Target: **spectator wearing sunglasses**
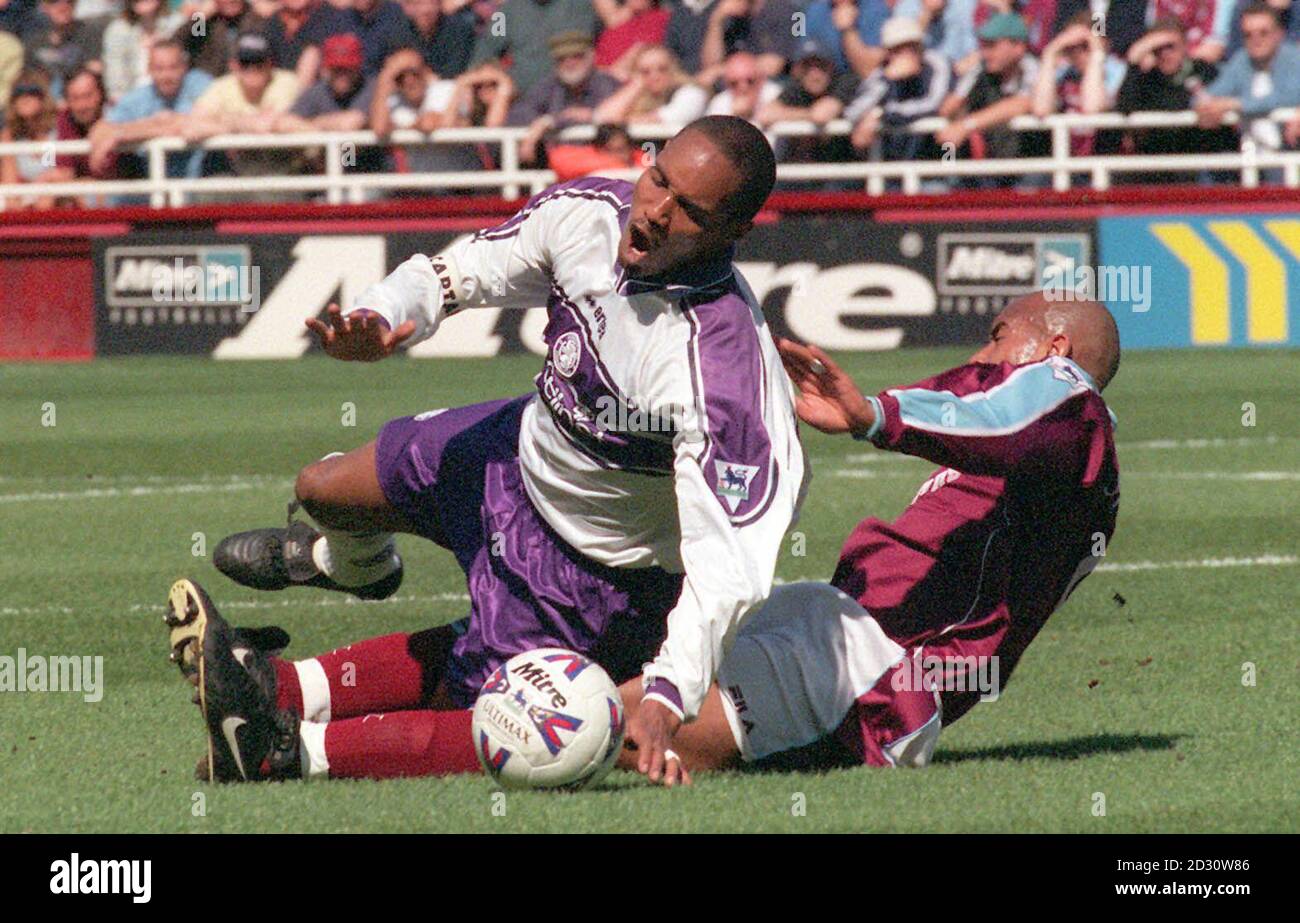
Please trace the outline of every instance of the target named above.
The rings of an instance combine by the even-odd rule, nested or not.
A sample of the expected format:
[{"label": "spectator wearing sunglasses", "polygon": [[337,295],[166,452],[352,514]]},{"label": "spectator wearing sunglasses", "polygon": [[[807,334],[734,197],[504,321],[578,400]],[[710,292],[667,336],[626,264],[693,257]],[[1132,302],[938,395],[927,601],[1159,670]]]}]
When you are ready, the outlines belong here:
[{"label": "spectator wearing sunglasses", "polygon": [[[1137,112],[1179,112],[1191,109],[1193,100],[1217,77],[1218,69],[1214,64],[1193,58],[1189,52],[1184,27],[1179,19],[1167,17],[1156,22],[1145,36],[1131,46],[1128,54],[1129,68],[1117,95],[1115,109],[1126,114]],[[1232,150],[1236,146],[1235,133],[1227,127],[1207,131],[1196,127],[1137,128],[1129,134],[1129,148],[1139,154],[1219,153]],[[1135,183],[1163,183],[1185,181],[1190,175],[1185,173],[1122,173],[1119,181]]]},{"label": "spectator wearing sunglasses", "polygon": [[738,52],[728,57],[724,65],[722,80],[724,88],[712,97],[706,109],[706,115],[731,115],[746,119],[756,124],[759,110],[764,106],[778,99],[781,93],[781,85],[768,77],[761,69],[759,59],[749,52]]},{"label": "spectator wearing sunglasses", "polygon": [[1239,17],[1244,47],[1229,60],[1218,76],[1194,102],[1201,128],[1215,128],[1221,125],[1228,112],[1238,112],[1247,122],[1241,133],[1264,149],[1275,150],[1283,145],[1282,127],[1264,117],[1275,109],[1300,105],[1300,47],[1285,42],[1286,34],[1276,10],[1265,3],[1255,3],[1245,9]]}]

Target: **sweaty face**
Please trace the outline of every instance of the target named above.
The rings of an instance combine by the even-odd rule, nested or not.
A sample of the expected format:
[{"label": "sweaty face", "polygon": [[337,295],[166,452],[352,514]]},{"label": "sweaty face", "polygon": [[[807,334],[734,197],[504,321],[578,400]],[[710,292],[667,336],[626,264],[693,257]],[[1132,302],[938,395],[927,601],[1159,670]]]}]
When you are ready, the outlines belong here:
[{"label": "sweaty face", "polygon": [[734,221],[724,206],[739,189],[740,173],[702,134],[689,131],[674,138],[639,179],[634,190],[630,216],[619,245],[619,259],[629,275],[642,278],[655,277],[689,264],[718,256],[748,228],[748,223]]},{"label": "sweaty face", "polygon": [[1013,304],[995,318],[985,345],[971,357],[970,362],[997,364],[1005,362],[1015,366],[1044,359],[1052,353],[1052,338],[1039,317],[1027,311],[1019,310]]}]

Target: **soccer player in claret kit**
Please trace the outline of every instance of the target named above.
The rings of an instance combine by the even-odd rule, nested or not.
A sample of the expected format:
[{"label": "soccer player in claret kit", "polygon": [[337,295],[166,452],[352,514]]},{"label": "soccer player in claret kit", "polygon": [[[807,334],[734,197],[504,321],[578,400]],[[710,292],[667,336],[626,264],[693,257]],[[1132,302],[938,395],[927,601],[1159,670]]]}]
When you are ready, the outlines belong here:
[{"label": "soccer player in claret kit", "polygon": [[[792,387],[752,292],[732,266],[733,243],[747,232],[775,182],[775,158],[763,134],[741,118],[707,116],[680,131],[636,183],[593,178],[556,185],[533,197],[515,216],[432,257],[417,254],[359,296],[351,310],[307,321],[327,353],[339,359],[376,360],[434,333],[447,316],[477,307],[547,307],[547,355],[533,395],[393,419],[368,446],[312,464],[299,473],[288,526],[229,535],[213,553],[218,569],[243,585],[266,590],[312,585],[377,600],[394,594],[403,577],[393,533],[420,535],[450,549],[467,575],[471,614],[455,627],[375,638],[297,665],[262,655],[283,643],[283,633],[230,630],[196,586],[178,583],[171,600],[174,654],[197,682],[210,737],[205,771],[218,781],[302,775],[388,776],[469,769],[474,754],[447,742],[470,741],[468,708],[488,675],[514,654],[550,645],[596,658],[618,682],[643,674],[645,696],[627,732],[650,779],[675,779],[681,767],[667,747],[680,722],[696,717],[737,626],[769,596],[778,552],[804,494],[805,462],[797,431]],[[292,517],[299,504],[315,525]]]},{"label": "soccer player in claret kit", "polygon": [[[927,380],[867,398],[822,351],[783,340],[779,350],[800,393],[798,411],[801,419],[828,433],[850,433],[881,448],[923,457],[944,466],[923,483],[906,511],[894,523],[865,519],[846,541],[832,584],[800,583],[776,588],[762,608],[740,628],[694,721],[681,727],[671,742],[680,764],[672,780],[689,781],[689,772],[753,763],[808,768],[850,765],[924,766],[934,751],[940,729],[966,713],[982,694],[971,675],[990,657],[998,660],[996,694],[1048,617],[1099,562],[1115,529],[1119,492],[1113,418],[1100,393],[1119,369],[1120,347],[1114,320],[1102,305],[1087,301],[1051,303],[1040,293],[1013,302],[994,322],[988,342],[967,364]],[[318,774],[373,777],[479,771],[464,711],[456,733],[412,732],[410,712],[373,722],[375,746],[370,764],[350,763]],[[279,629],[235,630],[240,657],[293,724],[305,711],[295,673],[261,651],[286,641]],[[412,653],[402,666],[403,682],[414,690],[423,675],[438,675],[438,661],[398,635]],[[631,679],[620,688],[629,717],[644,704],[642,683]],[[192,584],[182,580],[173,606],[212,606]],[[358,693],[332,682],[328,690],[352,715],[359,706]],[[346,649],[318,659],[331,676],[353,652]],[[619,765],[637,769],[638,753],[625,751]],[[290,748],[293,758],[306,762],[306,753]],[[922,664],[941,663],[940,675]]]}]

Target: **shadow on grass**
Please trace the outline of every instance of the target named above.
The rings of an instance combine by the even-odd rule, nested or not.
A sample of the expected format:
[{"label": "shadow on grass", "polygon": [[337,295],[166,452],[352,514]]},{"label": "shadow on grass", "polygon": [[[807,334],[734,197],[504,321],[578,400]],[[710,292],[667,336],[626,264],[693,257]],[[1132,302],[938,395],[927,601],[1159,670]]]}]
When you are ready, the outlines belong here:
[{"label": "shadow on grass", "polygon": [[[1168,751],[1174,749],[1178,741],[1190,735],[1180,734],[1125,735],[1113,734],[1100,734],[1057,741],[1043,741],[967,750],[940,750],[931,761],[935,765],[954,764],[978,760],[999,761],[1015,761],[1033,759],[1073,760],[1095,755],[1125,753],[1135,751]],[[861,768],[862,763],[834,738],[826,738],[807,746],[772,755],[759,761],[741,765],[740,771],[750,773],[826,772],[841,769]]]},{"label": "shadow on grass", "polygon": [[949,764],[980,760],[1014,760],[1037,759],[1071,760],[1101,754],[1113,754],[1140,751],[1172,750],[1179,740],[1189,735],[1175,734],[1138,735],[1099,734],[1056,741],[1042,741],[970,750],[941,750],[932,759],[933,764]]}]

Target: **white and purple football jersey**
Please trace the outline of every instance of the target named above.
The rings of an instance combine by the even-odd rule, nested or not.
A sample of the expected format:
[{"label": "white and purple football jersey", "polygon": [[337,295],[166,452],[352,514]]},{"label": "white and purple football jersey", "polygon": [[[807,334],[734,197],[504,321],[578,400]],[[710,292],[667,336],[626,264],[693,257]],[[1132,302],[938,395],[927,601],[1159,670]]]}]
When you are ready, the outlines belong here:
[{"label": "white and purple football jersey", "polygon": [[618,263],[617,247],[631,208],[632,183],[590,178],[556,185],[534,196],[508,221],[464,239],[437,256],[416,255],[360,295],[352,309],[376,310],[393,327],[409,319],[417,323],[412,343],[431,337],[446,317],[476,307],[547,307],[547,357],[521,424],[519,459],[528,496],[547,523],[565,541],[599,564],[631,568],[655,566],[686,576],[660,654],[645,669],[647,692],[688,718],[695,716],[741,621],[768,598],[783,537],[797,516],[808,474],[796,427],[794,393],[754,295],[727,257],[654,283],[628,278]]}]

